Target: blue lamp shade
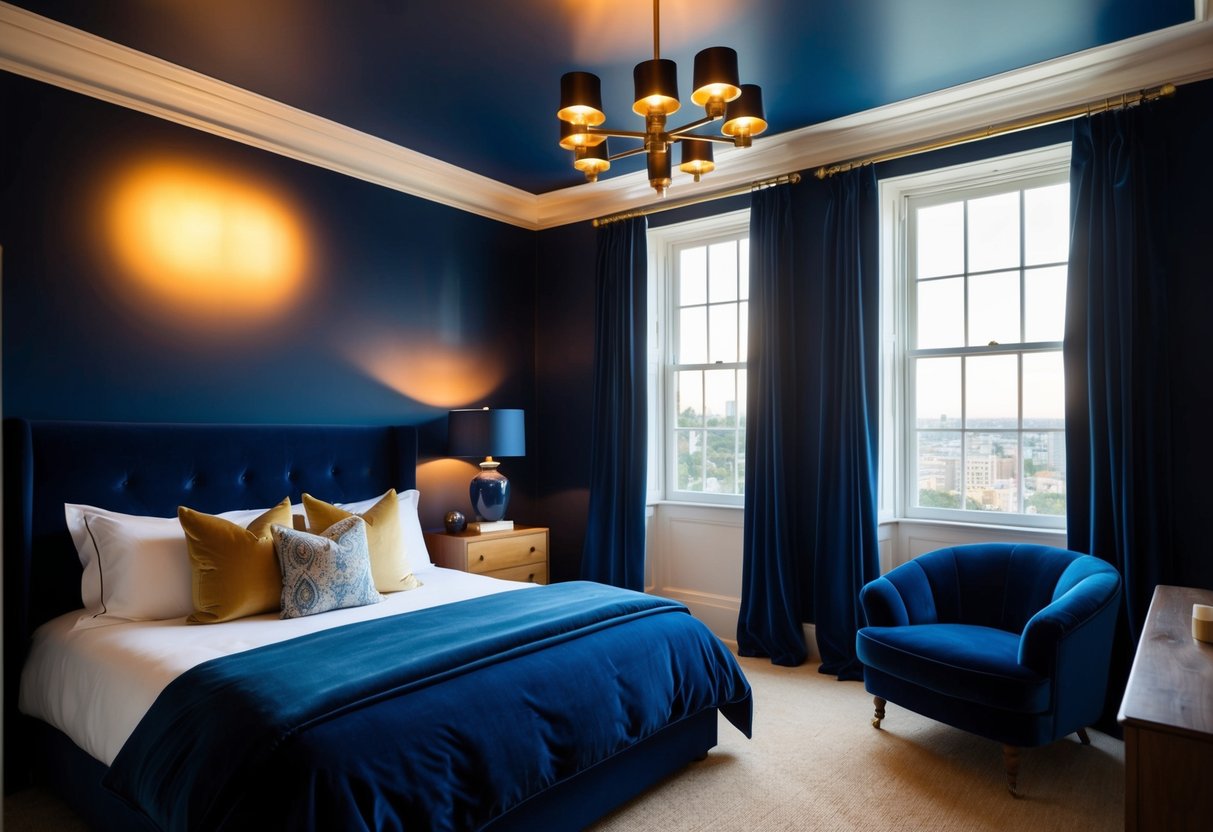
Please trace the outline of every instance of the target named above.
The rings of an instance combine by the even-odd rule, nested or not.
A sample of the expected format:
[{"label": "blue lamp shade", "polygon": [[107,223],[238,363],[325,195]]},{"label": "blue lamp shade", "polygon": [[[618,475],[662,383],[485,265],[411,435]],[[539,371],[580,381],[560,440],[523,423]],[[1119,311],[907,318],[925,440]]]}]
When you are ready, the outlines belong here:
[{"label": "blue lamp shade", "polygon": [[510,496],[508,479],[496,470],[499,464],[493,457],[506,457],[525,456],[525,412],[520,409],[496,409],[485,408],[453,410],[448,413],[448,451],[452,456],[484,458],[480,464],[481,470],[471,482],[469,492],[473,508],[480,519],[486,521],[500,520],[504,517]]}]

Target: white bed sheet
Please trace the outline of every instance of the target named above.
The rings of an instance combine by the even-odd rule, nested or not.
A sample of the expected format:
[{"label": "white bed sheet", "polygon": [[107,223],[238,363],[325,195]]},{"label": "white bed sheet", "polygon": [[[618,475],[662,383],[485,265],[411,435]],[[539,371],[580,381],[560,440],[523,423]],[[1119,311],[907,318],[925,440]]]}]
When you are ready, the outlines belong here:
[{"label": "white bed sheet", "polygon": [[30,653],[21,676],[19,710],[55,726],[96,759],[110,766],[120,749],[161,691],[180,674],[205,661],[340,625],[428,608],[447,603],[531,586],[443,568],[428,567],[419,574],[425,585],[415,590],[388,594],[381,603],[284,621],[274,613],[213,625],[187,625],[184,618],[162,621],[116,622],[105,627],[75,628],[82,611],[71,612],[45,623],[35,632]]}]

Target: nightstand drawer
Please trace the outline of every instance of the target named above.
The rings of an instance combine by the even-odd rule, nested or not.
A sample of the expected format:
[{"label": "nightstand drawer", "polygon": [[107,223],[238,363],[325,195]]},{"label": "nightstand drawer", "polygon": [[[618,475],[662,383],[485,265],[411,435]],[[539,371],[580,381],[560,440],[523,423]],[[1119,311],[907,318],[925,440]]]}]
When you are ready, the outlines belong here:
[{"label": "nightstand drawer", "polygon": [[467,544],[467,570],[471,572],[484,573],[539,563],[547,564],[547,536],[545,532],[537,533],[474,541]]},{"label": "nightstand drawer", "polygon": [[538,584],[548,584],[547,564],[542,562],[518,566],[487,573],[489,577],[521,582],[528,582]]},{"label": "nightstand drawer", "polygon": [[467,533],[453,534],[435,530],[425,531],[425,541],[432,559],[437,566],[480,574],[506,580],[546,584],[548,580],[548,529],[544,527],[521,526],[514,529],[482,534]]}]

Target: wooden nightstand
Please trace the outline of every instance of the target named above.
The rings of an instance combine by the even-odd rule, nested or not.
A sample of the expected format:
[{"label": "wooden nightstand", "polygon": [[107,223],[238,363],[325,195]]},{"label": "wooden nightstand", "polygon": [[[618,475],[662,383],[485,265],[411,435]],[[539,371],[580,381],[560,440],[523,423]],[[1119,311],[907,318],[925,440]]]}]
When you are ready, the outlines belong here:
[{"label": "wooden nightstand", "polygon": [[469,533],[451,534],[444,531],[426,531],[424,535],[427,547],[434,563],[438,566],[486,575],[507,580],[548,584],[548,528],[516,526],[511,530],[481,534]]}]

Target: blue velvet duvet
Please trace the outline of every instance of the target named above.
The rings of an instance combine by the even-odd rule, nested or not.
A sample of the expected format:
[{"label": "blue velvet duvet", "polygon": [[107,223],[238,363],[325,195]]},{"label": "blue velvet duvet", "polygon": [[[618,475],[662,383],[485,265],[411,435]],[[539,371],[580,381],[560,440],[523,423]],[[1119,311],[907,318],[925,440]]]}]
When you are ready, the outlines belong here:
[{"label": "blue velvet duvet", "polygon": [[664,727],[715,706],[748,737],[751,717],[750,689],[735,660],[715,636],[674,601],[595,584],[575,582],[510,592],[329,630],[207,662],[182,675],[164,690],[111,765],[105,784],[165,829],[474,829],[551,786],[597,764]]}]

